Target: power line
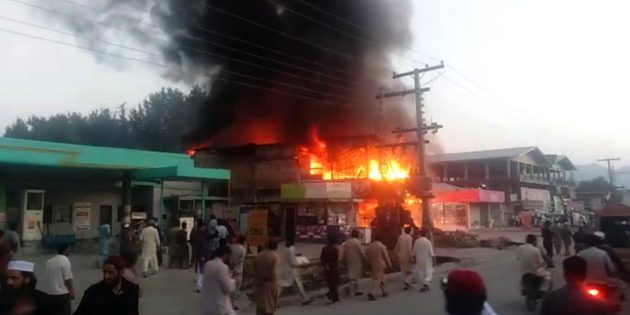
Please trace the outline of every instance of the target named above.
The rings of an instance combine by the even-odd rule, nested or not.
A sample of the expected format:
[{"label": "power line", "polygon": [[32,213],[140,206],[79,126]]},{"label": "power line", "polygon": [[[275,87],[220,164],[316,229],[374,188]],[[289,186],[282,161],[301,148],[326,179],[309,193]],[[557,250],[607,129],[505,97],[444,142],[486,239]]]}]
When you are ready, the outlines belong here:
[{"label": "power line", "polygon": [[[169,67],[165,64],[158,63],[147,60],[125,56],[123,55],[112,53],[102,50],[70,43],[33,35],[2,28],[0,28],[0,32],[3,32],[20,36],[52,43],[69,47],[81,49],[96,52],[115,57],[128,60],[142,63],[161,68],[167,68]],[[216,77],[214,79],[231,82],[237,84],[251,87],[300,98],[313,100],[321,103],[325,103],[338,106],[349,107],[348,105],[326,101],[303,95],[296,94],[276,89],[264,87],[259,85],[250,84],[245,82],[229,79]]]},{"label": "power line", "polygon": [[[328,70],[347,75],[349,74],[349,72],[332,67],[319,62],[313,61],[306,58],[297,56],[258,44],[233,36],[203,27],[197,24],[194,24],[195,27],[204,32],[235,41],[241,42],[257,48],[275,53],[287,57],[293,58],[297,60],[315,65],[319,67],[325,68]],[[162,32],[161,28],[137,18],[114,13],[111,15],[137,22],[141,24],[155,29]],[[77,6],[101,13],[106,13],[107,9],[100,9],[70,0],[57,0],[60,1],[64,1]],[[152,12],[133,6],[129,6],[143,13],[150,13]],[[197,37],[188,35],[186,36],[192,39],[201,39]],[[129,4],[121,3],[121,5],[127,5]],[[200,40],[207,41],[205,38]]]},{"label": "power line", "polygon": [[[220,70],[223,72],[231,73],[231,74],[255,80],[267,82],[296,89],[307,91],[338,98],[344,100],[350,101],[351,99],[344,97],[331,93],[323,92],[318,90],[302,87],[296,85],[284,83],[283,82],[267,80],[262,78],[238,72],[225,69]],[[46,30],[59,33],[65,35],[74,36],[72,37],[81,38],[81,35],[75,33],[63,31],[19,20],[17,20],[0,16],[0,20],[1,19],[20,24],[35,27]],[[99,42],[103,42],[109,45],[117,46],[139,52],[144,53],[148,55],[152,55],[154,54],[146,50],[136,48],[109,42],[102,40],[97,41]]]},{"label": "power line", "polygon": [[[304,80],[314,82],[318,84],[325,85],[342,89],[350,90],[350,88],[342,85],[324,82],[323,81],[305,77],[301,75],[294,73],[280,70],[250,62],[244,61],[237,58],[230,57],[185,45],[178,45],[183,49],[221,58],[243,64],[279,73]],[[79,18],[94,24],[98,24],[125,32],[128,32],[125,29],[109,25],[107,23],[96,21],[76,15],[49,8],[44,7],[29,3],[24,2],[17,0],[7,0],[39,9],[74,18]],[[150,38],[167,43],[169,43],[168,40],[159,38],[152,36],[147,36]],[[346,82],[346,80],[334,77],[332,78],[340,82]]]},{"label": "power line", "polygon": [[329,16],[337,19],[344,22],[349,25],[353,26],[363,31],[365,30],[364,28],[356,24],[334,14],[330,12],[320,8],[306,1],[302,0],[296,0],[301,3],[303,3],[302,4],[322,13]]},{"label": "power line", "polygon": [[[18,20],[2,16],[0,16],[0,19],[19,24],[41,29],[50,31],[65,35],[72,36],[80,39],[81,35],[72,32],[68,32],[63,30],[56,29],[45,26],[32,23],[20,20]],[[149,55],[156,56],[157,54],[141,49],[129,46],[111,42],[102,39],[98,41],[108,45],[109,45],[130,50],[142,53]]]},{"label": "power line", "polygon": [[3,32],[30,38],[44,41],[57,44],[80,49],[96,52],[107,55],[119,58],[137,62],[143,63],[154,66],[165,68],[167,67],[167,65],[147,60],[125,56],[123,55],[113,53],[98,49],[80,45],[67,43],[65,42],[47,38],[29,34],[2,28],[0,28],[0,31]]},{"label": "power line", "polygon": [[364,42],[368,42],[367,40],[356,36],[344,31],[332,26],[320,21],[305,14],[301,13],[286,6],[279,4],[273,0],[266,0],[267,2],[281,7],[286,10],[311,21],[312,22],[329,29],[357,40]]},{"label": "power line", "polygon": [[295,97],[304,99],[313,100],[317,102],[324,103],[337,106],[346,107],[352,107],[345,104],[335,103],[306,96],[296,94],[276,89],[266,87],[258,85],[248,83],[241,81],[230,79],[215,77],[215,79],[232,83],[245,86],[268,91],[273,92],[278,94],[282,94]]},{"label": "power line", "polygon": [[[293,67],[309,73],[313,73],[320,76],[326,77],[329,79],[344,83],[350,81],[323,73],[298,66],[275,60],[271,58],[264,57],[227,46],[204,39],[193,37],[190,38],[217,46],[236,51],[240,53],[256,57],[260,59],[266,59],[281,64],[287,64]],[[126,29],[110,25],[106,23],[89,19],[84,17],[37,5],[16,0],[7,0],[39,9],[74,18],[79,18],[94,24],[102,25],[108,28],[111,28],[126,32]],[[238,59],[229,57],[219,54],[181,44],[179,47],[197,52],[206,53],[204,54],[215,56],[226,59],[233,60],[240,63],[245,63]],[[169,40],[148,35],[149,38],[163,42],[167,44],[171,42]],[[279,70],[271,70],[275,72]],[[268,69],[272,68],[266,67]]]},{"label": "power line", "polygon": [[334,94],[308,88],[298,86],[277,81],[269,80],[258,77],[237,72],[225,69],[221,69],[221,72],[224,72],[250,79],[254,80],[267,82],[296,89],[303,90],[308,92],[312,92],[337,98],[341,100],[352,101],[352,99]]},{"label": "power line", "polygon": [[203,0],[201,3],[206,7],[212,10],[239,20],[243,21],[274,33],[279,34],[288,38],[305,43],[309,45],[348,59],[352,59],[352,57],[345,54],[340,53],[330,48],[325,47],[313,42],[292,35],[275,29],[247,18],[241,16],[215,7],[209,4],[208,1]]},{"label": "power line", "polygon": [[[355,83],[359,83],[353,80],[347,80],[339,78],[335,76],[314,70],[276,59],[249,52],[226,45],[202,38],[197,37],[188,35],[187,37],[218,47],[219,47],[233,51],[256,58],[263,60],[269,61],[303,71],[313,73],[332,80],[343,81],[349,81]],[[94,8],[81,4],[75,2],[71,0],[62,0],[81,7],[92,9],[96,11],[105,12]],[[119,16],[137,21],[136,19],[124,16],[119,15]],[[140,21],[142,23],[151,25],[151,27],[156,27],[151,24]]]},{"label": "power line", "polygon": [[424,83],[422,83],[422,85],[426,85],[433,82],[438,79],[443,75],[445,74],[446,70],[445,70],[441,72],[433,78]]}]

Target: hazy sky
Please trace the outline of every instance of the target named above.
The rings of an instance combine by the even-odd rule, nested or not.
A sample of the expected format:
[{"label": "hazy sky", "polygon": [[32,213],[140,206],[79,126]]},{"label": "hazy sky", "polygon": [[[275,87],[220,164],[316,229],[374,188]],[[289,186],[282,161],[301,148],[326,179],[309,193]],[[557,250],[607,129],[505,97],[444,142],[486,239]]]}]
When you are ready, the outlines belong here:
[{"label": "hazy sky", "polygon": [[[630,44],[628,40],[630,1],[529,0],[411,0],[416,4],[412,27],[415,35],[415,42],[409,44],[423,53],[443,60],[454,68],[447,68],[445,74],[430,84],[432,90],[426,97],[430,117],[446,126],[439,132],[439,142],[444,151],[453,151],[536,145],[546,153],[566,154],[577,163],[589,163],[600,157],[619,156],[630,164],[630,135],[627,85],[630,72]],[[6,29],[72,42],[72,37],[57,35],[6,21],[1,18],[10,18],[46,24],[46,20],[34,14],[32,9],[8,0],[0,0],[0,129],[19,117],[70,111],[87,112],[92,109],[125,103],[135,104],[149,93],[163,86],[178,86],[159,76],[155,67],[131,62],[120,62],[117,67],[106,64],[99,64],[90,52],[5,33]],[[408,52],[404,56],[432,64],[438,62],[415,52]],[[398,62],[401,72],[414,65],[403,59]],[[440,72],[426,74],[424,81],[429,80]]]}]

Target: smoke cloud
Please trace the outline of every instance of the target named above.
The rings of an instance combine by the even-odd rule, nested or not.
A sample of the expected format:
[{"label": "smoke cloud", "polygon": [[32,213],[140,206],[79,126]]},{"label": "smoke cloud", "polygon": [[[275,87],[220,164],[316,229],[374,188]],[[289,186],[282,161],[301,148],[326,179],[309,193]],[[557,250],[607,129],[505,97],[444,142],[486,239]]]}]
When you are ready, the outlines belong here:
[{"label": "smoke cloud", "polygon": [[[131,0],[99,0],[88,2],[91,7],[102,8],[101,12],[92,12],[90,17],[102,23],[96,25],[70,18],[65,23],[75,31],[81,33],[94,45],[109,25],[116,28],[116,35],[123,31],[142,47],[151,47],[159,51],[159,55],[151,58],[160,59],[169,67],[163,74],[172,79],[196,83],[202,78],[211,95],[200,107],[197,122],[191,122],[191,129],[185,140],[190,146],[211,145],[219,146],[277,142],[304,143],[311,139],[311,129],[316,128],[323,137],[373,133],[378,109],[375,97],[380,87],[393,84],[390,55],[402,50],[410,40],[409,20],[412,10],[410,0]],[[387,105],[384,112],[389,125],[403,125],[407,115],[401,106]]]}]

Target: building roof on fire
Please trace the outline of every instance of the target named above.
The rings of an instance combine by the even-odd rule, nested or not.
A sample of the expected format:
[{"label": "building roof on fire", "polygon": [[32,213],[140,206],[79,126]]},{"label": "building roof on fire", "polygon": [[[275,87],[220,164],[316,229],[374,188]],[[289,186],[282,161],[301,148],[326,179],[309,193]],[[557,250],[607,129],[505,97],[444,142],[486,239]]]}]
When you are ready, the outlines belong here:
[{"label": "building roof on fire", "polygon": [[193,159],[185,154],[116,148],[110,147],[81,145],[0,137],[0,164],[36,167],[71,168],[129,171],[137,173],[145,180],[160,179],[230,179],[230,171],[222,169],[199,168],[195,167]]},{"label": "building roof on fire", "polygon": [[533,146],[525,147],[499,149],[466,152],[451,153],[428,156],[428,162],[454,162],[475,161],[486,160],[509,159],[513,159],[525,155],[529,155],[539,163],[545,165],[549,165],[550,162],[538,147]]}]

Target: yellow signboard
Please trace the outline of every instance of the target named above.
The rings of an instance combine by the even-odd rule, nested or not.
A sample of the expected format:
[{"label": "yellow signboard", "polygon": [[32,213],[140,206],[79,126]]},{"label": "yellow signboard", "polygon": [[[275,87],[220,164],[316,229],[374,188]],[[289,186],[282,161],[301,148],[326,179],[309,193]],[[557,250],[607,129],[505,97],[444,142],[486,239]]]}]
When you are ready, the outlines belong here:
[{"label": "yellow signboard", "polygon": [[253,209],[249,211],[248,220],[248,226],[247,241],[250,246],[264,246],[268,239],[268,230],[267,223],[268,213],[266,209]]}]

